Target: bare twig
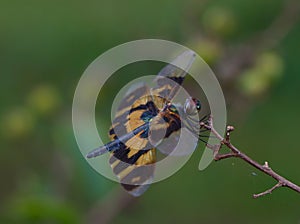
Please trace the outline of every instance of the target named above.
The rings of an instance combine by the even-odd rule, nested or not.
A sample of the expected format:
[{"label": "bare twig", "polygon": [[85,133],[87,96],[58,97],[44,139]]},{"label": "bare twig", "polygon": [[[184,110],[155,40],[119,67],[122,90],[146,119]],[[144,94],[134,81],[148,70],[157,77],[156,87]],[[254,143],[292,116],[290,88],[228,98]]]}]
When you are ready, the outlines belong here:
[{"label": "bare twig", "polygon": [[256,198],[263,196],[267,194],[271,194],[274,189],[275,191],[275,189],[283,186],[283,183],[279,182],[271,188],[261,193],[255,194],[254,193],[253,197]]},{"label": "bare twig", "polygon": [[[234,157],[239,158],[243,160],[252,166],[270,176],[277,181],[277,184],[271,188],[263,192],[258,194],[254,194],[253,197],[256,198],[272,193],[273,190],[280,187],[287,187],[299,193],[300,193],[300,187],[273,171],[267,161],[262,165],[257,162],[236,148],[230,141],[230,133],[235,129],[231,126],[227,126],[226,137],[224,138],[216,131],[213,125],[213,119],[211,115],[207,123],[201,122],[201,126],[211,131],[213,135],[217,137],[220,141],[220,145],[208,145],[209,148],[213,150],[214,160],[217,161],[228,158]],[[221,145],[226,146],[230,151],[229,153],[225,154],[220,154]]]}]

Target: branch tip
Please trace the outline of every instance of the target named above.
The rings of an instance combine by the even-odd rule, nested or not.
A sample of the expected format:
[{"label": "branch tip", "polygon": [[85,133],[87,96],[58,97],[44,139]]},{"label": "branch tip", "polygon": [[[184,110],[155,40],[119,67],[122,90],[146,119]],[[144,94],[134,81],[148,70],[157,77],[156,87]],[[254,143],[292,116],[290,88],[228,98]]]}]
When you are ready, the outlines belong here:
[{"label": "branch tip", "polygon": [[266,195],[269,194],[270,194],[276,189],[285,185],[280,181],[278,183],[271,188],[261,193],[255,194],[253,194],[253,198],[255,198],[255,199]]}]

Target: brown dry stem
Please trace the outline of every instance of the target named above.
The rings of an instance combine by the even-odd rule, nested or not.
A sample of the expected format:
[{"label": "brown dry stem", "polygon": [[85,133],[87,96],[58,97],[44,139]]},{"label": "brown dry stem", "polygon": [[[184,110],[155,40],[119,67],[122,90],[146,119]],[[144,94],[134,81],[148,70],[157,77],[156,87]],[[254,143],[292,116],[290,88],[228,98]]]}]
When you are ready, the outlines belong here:
[{"label": "brown dry stem", "polygon": [[[299,193],[300,193],[300,187],[292,182],[283,177],[277,173],[269,166],[268,162],[266,162],[262,165],[257,162],[238,149],[231,143],[230,138],[230,133],[234,130],[234,126],[227,126],[226,135],[224,139],[215,129],[213,125],[213,119],[211,115],[206,123],[201,122],[201,126],[206,129],[211,131],[214,136],[220,141],[220,145],[207,145],[213,152],[215,162],[216,161],[229,158],[234,157],[241,159],[257,169],[270,176],[278,182],[271,188],[263,192],[258,194],[254,194],[253,197],[256,198],[272,193],[276,189],[282,187],[286,187],[291,189]],[[221,154],[220,151],[222,146],[226,146],[230,151],[229,153]]]}]

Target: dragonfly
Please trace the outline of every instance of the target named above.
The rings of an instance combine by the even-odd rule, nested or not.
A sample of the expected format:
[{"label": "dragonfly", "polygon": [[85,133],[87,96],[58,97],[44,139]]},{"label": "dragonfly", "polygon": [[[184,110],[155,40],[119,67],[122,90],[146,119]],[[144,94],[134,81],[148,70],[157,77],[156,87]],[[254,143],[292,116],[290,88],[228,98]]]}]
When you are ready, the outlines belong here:
[{"label": "dragonfly", "polygon": [[[157,146],[165,139],[170,139],[175,136],[183,128],[187,129],[201,140],[199,123],[204,120],[207,116],[203,117],[200,121],[193,117],[199,115],[201,108],[201,104],[200,100],[191,97],[187,98],[183,106],[179,105],[175,105],[172,101],[178,92],[184,80],[187,73],[195,59],[195,53],[192,51],[186,51],[175,58],[173,62],[167,65],[159,72],[154,80],[155,86],[151,88],[145,84],[138,85],[138,86],[129,90],[122,100],[118,108],[110,129],[109,134],[111,141],[104,145],[89,152],[85,157],[92,158],[102,155],[106,153],[110,153],[109,163],[114,173],[118,178],[124,189],[133,196],[141,196],[148,188],[153,180],[153,176],[157,159]],[[183,70],[173,64],[180,62],[184,69]],[[166,154],[172,152],[171,148]]]}]

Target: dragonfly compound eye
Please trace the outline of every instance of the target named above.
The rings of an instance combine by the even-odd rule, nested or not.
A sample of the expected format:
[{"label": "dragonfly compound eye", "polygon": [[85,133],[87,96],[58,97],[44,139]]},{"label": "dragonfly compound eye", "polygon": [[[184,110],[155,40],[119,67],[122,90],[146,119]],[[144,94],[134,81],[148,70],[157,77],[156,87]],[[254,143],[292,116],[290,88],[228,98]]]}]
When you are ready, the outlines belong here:
[{"label": "dragonfly compound eye", "polygon": [[194,102],[196,106],[197,111],[199,112],[201,109],[201,105],[200,100],[196,99],[193,99]]},{"label": "dragonfly compound eye", "polygon": [[199,100],[194,98],[190,98],[186,100],[184,107],[184,112],[189,115],[193,115],[200,111],[201,109],[201,104]]}]

